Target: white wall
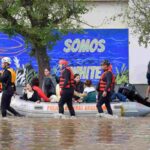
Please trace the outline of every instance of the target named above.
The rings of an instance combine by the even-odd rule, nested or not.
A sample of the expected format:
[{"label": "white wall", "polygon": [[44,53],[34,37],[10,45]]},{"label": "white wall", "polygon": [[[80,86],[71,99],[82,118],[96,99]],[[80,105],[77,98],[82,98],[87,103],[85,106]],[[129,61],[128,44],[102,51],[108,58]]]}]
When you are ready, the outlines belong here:
[{"label": "white wall", "polygon": [[[114,21],[109,18],[116,16],[121,13],[125,13],[128,6],[128,1],[122,2],[112,2],[108,1],[106,2],[99,0],[97,2],[93,1],[94,2],[87,2],[87,5],[90,10],[88,13],[82,16],[83,20],[84,21],[95,28],[113,28],[111,29],[120,28],[128,28],[128,25],[124,22],[123,21],[123,17],[122,19],[118,18]],[[143,84],[147,83],[145,75],[146,75],[147,67],[147,65],[150,60],[150,48],[147,48],[147,49],[142,46],[139,46],[137,36],[130,33],[129,36],[129,61],[129,77],[130,83],[139,84]],[[85,24],[81,24],[83,28],[92,28]]]},{"label": "white wall", "polygon": [[[124,2],[106,2],[99,0],[99,2],[88,2],[87,5],[91,10],[86,14],[83,16],[83,20],[87,22],[89,24],[95,27],[92,28],[111,28],[115,29],[116,28],[128,28],[128,25],[124,22],[123,21],[123,17],[122,19],[118,18],[114,21],[109,18],[116,16],[121,13],[125,13],[128,6],[128,1]],[[139,46],[138,41],[138,36],[130,34],[129,32],[129,76],[129,82],[135,84],[143,84],[147,83],[146,77],[147,65],[150,60],[150,48],[144,48],[143,46]],[[85,28],[91,28],[88,25],[82,24],[82,27]],[[108,21],[104,21],[106,20],[106,17]]]},{"label": "white wall", "polygon": [[139,46],[138,42],[138,38],[137,38],[138,36],[131,34],[130,35],[129,42],[130,40],[129,49],[129,78],[131,83],[136,84],[147,84],[146,75],[148,62],[150,61],[150,47],[148,48],[144,48],[144,46]]},{"label": "white wall", "polygon": [[[124,21],[123,23],[123,19],[118,18],[114,21],[111,19],[109,19],[115,16],[116,16],[121,13],[124,13],[128,5],[128,2],[104,2],[104,1],[99,2],[101,1],[97,2],[87,2],[87,5],[90,10],[89,12],[82,16],[83,20],[84,21],[93,26],[93,28],[127,28],[127,25]],[[82,27],[85,28],[92,28],[87,25],[83,24],[82,23]]]}]

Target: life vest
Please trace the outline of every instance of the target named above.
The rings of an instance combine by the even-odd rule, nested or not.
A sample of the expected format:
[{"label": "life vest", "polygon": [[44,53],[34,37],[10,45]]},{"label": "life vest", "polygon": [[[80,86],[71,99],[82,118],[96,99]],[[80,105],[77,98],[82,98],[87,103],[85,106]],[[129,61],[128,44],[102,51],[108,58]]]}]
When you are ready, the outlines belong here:
[{"label": "life vest", "polygon": [[14,84],[15,84],[16,80],[16,72],[11,68],[6,69],[9,70],[11,73],[11,83]]},{"label": "life vest", "polygon": [[109,70],[107,71],[106,71],[101,75],[99,83],[99,91],[104,91],[107,85],[107,83],[108,82],[104,81],[104,79],[106,75],[106,73],[111,72],[112,74],[112,79],[111,83],[110,88],[109,87],[107,91],[111,91],[113,88],[115,84],[115,77],[113,73]]},{"label": "life vest", "polygon": [[[60,80],[59,84],[60,88],[67,88],[74,87],[74,75],[71,69],[72,68],[67,67],[63,70],[62,70],[60,78]],[[64,87],[63,86],[65,81],[65,77],[64,79],[63,74],[66,69],[71,73],[71,75],[70,80],[69,80],[67,85]]]},{"label": "life vest", "polygon": [[[9,70],[11,74],[11,84],[14,85],[15,85],[16,77],[16,72],[11,68],[7,68],[7,70]],[[0,83],[0,90],[1,92],[3,88],[4,88],[2,83]],[[2,76],[4,71],[4,69],[2,72]]]}]

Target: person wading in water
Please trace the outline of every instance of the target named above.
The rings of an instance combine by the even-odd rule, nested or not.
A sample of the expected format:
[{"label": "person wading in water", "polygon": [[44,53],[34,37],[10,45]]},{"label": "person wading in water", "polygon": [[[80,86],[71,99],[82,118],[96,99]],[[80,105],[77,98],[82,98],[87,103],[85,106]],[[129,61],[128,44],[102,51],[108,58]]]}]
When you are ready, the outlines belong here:
[{"label": "person wading in water", "polygon": [[59,61],[59,66],[61,70],[61,73],[59,85],[61,89],[61,97],[59,103],[59,112],[60,114],[64,114],[64,104],[66,103],[69,109],[69,111],[71,116],[75,116],[75,112],[73,107],[72,100],[74,93],[74,75],[70,67],[68,67],[68,63],[67,61],[62,59],[62,60]]},{"label": "person wading in water", "polygon": [[109,61],[108,60],[104,60],[101,65],[102,68],[104,72],[103,73],[100,78],[100,79],[97,90],[98,90],[99,93],[97,105],[98,113],[99,111],[100,115],[103,115],[103,111],[102,106],[104,103],[106,107],[109,114],[112,115],[113,115],[113,114],[110,103],[111,99],[111,90],[113,87],[115,83],[115,78],[112,72],[112,66],[111,66]]},{"label": "person wading in water", "polygon": [[11,99],[13,95],[16,90],[15,84],[16,76],[16,75],[13,69],[10,68],[11,60],[9,57],[3,57],[1,63],[2,61],[2,68],[5,70],[1,71],[0,72],[0,82],[2,82],[2,92],[3,90],[1,101],[1,109],[2,117],[6,117],[7,115],[7,110],[14,114],[16,116],[22,117],[20,116],[23,116],[19,114],[16,110],[11,107],[10,108]]}]

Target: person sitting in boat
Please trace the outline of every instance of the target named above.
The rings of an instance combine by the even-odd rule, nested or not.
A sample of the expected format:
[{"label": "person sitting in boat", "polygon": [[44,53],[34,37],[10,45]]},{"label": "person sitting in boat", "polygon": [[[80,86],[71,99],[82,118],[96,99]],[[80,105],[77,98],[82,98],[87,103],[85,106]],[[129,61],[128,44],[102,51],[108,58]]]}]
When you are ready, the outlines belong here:
[{"label": "person sitting in boat", "polygon": [[117,93],[115,90],[115,83],[113,89],[112,87],[111,95],[111,99],[112,101],[116,101],[116,99],[120,101],[121,102],[126,102],[127,101],[127,97],[121,93],[121,88],[120,86]]},{"label": "person sitting in boat", "polygon": [[80,95],[83,97],[83,102],[90,103],[96,102],[96,97],[97,93],[96,90],[92,84],[92,81],[90,80],[86,80],[85,85],[84,83],[85,87],[83,92],[84,93]]},{"label": "person sitting in boat", "polygon": [[15,115],[16,116],[21,117],[22,115],[15,110],[15,109],[10,106],[12,97],[16,90],[15,82],[16,80],[16,75],[15,71],[11,68],[10,69],[11,61],[10,57],[3,57],[1,61],[1,63],[3,70],[0,71],[0,81],[2,84],[2,92],[1,105],[1,109],[2,117],[7,117],[7,111],[8,111]]},{"label": "person sitting in boat", "polygon": [[119,88],[119,92],[126,96],[130,101],[137,101],[137,102],[149,107],[150,107],[150,102],[147,101],[147,98],[144,98],[137,90],[135,86],[129,83],[125,83],[122,87]]},{"label": "person sitting in boat", "polygon": [[39,79],[37,78],[33,78],[31,82],[31,83],[33,90],[35,90],[38,94],[39,97],[45,102],[50,102],[51,100],[52,99],[48,98],[39,86]]},{"label": "person sitting in boat", "polygon": [[84,89],[84,84],[80,79],[80,75],[79,74],[75,74],[74,77],[75,84],[74,95],[73,99],[76,101],[80,101],[80,97],[78,95],[77,97],[75,93],[77,92],[78,93],[83,93]]},{"label": "person sitting in boat", "polygon": [[108,60],[104,60],[101,64],[101,65],[103,72],[101,76],[98,84],[97,89],[99,93],[97,105],[97,108],[100,115],[103,115],[103,111],[102,106],[104,103],[106,107],[109,114],[112,115],[113,115],[112,109],[110,104],[111,98],[111,91],[114,86],[115,82],[115,77],[112,71],[112,66]]},{"label": "person sitting in boat", "polygon": [[112,96],[111,94],[111,98],[112,102],[116,101],[116,99],[120,101],[121,102],[126,102],[127,101],[127,97],[124,95],[122,93],[113,91]]},{"label": "person sitting in boat", "polygon": [[49,97],[53,95],[56,95],[56,86],[59,82],[58,78],[54,75],[51,75],[50,73],[50,69],[46,68],[45,67],[44,72],[45,76],[43,82],[42,89],[48,98]]},{"label": "person sitting in boat", "polygon": [[31,85],[32,84],[27,83],[25,89],[24,87],[24,92],[22,97],[20,98],[28,101],[36,102],[39,103],[41,101],[39,95],[38,97],[38,93],[34,90],[33,89]]}]

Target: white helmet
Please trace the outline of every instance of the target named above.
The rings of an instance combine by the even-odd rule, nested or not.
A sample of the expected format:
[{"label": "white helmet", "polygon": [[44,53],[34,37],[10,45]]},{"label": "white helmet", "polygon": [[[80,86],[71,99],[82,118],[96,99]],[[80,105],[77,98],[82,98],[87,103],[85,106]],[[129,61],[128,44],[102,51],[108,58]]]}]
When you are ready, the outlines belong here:
[{"label": "white helmet", "polygon": [[11,60],[10,57],[3,57],[1,61],[3,63],[4,63],[7,62],[5,63],[11,64]]}]

